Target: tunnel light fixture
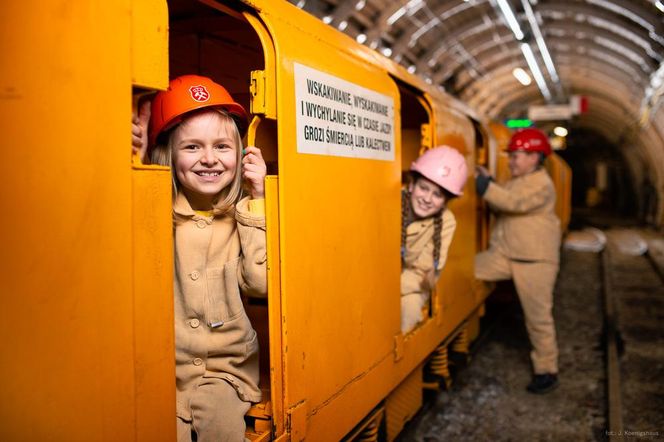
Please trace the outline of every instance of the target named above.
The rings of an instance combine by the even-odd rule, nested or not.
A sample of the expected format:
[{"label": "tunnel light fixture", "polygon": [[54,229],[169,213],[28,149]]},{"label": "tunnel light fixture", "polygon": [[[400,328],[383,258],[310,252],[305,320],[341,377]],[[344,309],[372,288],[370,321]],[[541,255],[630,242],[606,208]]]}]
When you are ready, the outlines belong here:
[{"label": "tunnel light fixture", "polygon": [[407,68],[407,71],[412,74],[416,71],[416,66],[412,64]]},{"label": "tunnel light fixture", "polygon": [[391,26],[398,20],[406,13],[406,9],[405,7],[401,7],[393,14],[387,19],[387,22],[388,26]]},{"label": "tunnel light fixture", "polygon": [[342,31],[344,31],[347,27],[348,23],[345,19],[338,24],[338,29]]},{"label": "tunnel light fixture", "polygon": [[363,33],[361,33],[356,36],[356,41],[362,44],[367,41],[367,35]]},{"label": "tunnel light fixture", "polygon": [[531,78],[525,70],[519,67],[518,67],[512,70],[512,72],[514,76],[523,86],[527,86],[531,84],[532,81]]},{"label": "tunnel light fixture", "polygon": [[560,137],[566,137],[568,134],[568,130],[565,128],[561,126],[558,126],[553,129],[554,134]]},{"label": "tunnel light fixture", "polygon": [[388,47],[384,47],[382,50],[382,52],[386,57],[390,57],[392,54],[392,49]]},{"label": "tunnel light fixture", "polygon": [[534,55],[530,46],[526,43],[521,43],[521,49],[528,64],[530,70],[542,94],[547,101],[551,101],[552,97],[541,71],[535,59]]},{"label": "tunnel light fixture", "polygon": [[357,11],[361,11],[365,6],[366,5],[366,1],[364,0],[360,0],[356,3],[355,8]]},{"label": "tunnel light fixture", "polygon": [[504,17],[512,31],[516,39],[520,41],[525,37],[516,18],[511,8],[507,2],[507,0],[496,0]]},{"label": "tunnel light fixture", "polygon": [[306,0],[299,0],[297,4],[297,7],[301,9],[302,8],[305,6],[306,2]]},{"label": "tunnel light fixture", "polygon": [[555,84],[559,84],[559,78],[556,69],[545,42],[538,23],[531,6],[528,0],[522,0],[522,4],[532,31],[550,77]]},{"label": "tunnel light fixture", "polygon": [[325,24],[330,24],[332,21],[332,17],[330,16],[324,16],[322,20]]},{"label": "tunnel light fixture", "polygon": [[403,16],[408,12],[408,15],[412,15],[420,9],[424,5],[423,0],[411,0],[404,6],[403,6],[393,13],[387,20],[387,25],[391,26]]},{"label": "tunnel light fixture", "polygon": [[664,4],[661,0],[657,0],[655,3],[655,5],[660,11],[664,12]]}]

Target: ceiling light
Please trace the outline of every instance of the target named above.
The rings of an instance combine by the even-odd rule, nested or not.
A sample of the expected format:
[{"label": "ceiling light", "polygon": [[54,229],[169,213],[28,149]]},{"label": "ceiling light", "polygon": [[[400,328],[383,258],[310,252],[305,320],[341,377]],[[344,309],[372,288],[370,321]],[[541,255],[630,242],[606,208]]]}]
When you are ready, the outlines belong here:
[{"label": "ceiling light", "polygon": [[541,55],[543,59],[549,75],[554,83],[559,84],[559,78],[554,64],[544,40],[538,23],[533,12],[532,8],[528,2],[528,0],[522,0],[522,4],[526,13],[527,18],[538,46]]},{"label": "ceiling light", "polygon": [[306,3],[306,0],[299,0],[298,4],[297,2],[297,7],[299,8],[303,8]]},{"label": "ceiling light", "polygon": [[521,49],[528,64],[530,70],[533,75],[538,86],[542,94],[547,101],[550,101],[552,97],[537,63],[531,48],[527,43],[521,43]]},{"label": "ceiling light", "polygon": [[385,56],[390,57],[392,54],[392,50],[390,49],[392,48],[386,47],[382,49],[382,52]]},{"label": "ceiling light", "polygon": [[405,7],[401,7],[393,14],[387,19],[387,24],[390,26],[394,24],[400,18],[406,13],[406,9]]},{"label": "ceiling light", "polygon": [[568,135],[568,131],[566,128],[559,126],[558,126],[553,129],[554,134],[560,137],[565,137]]},{"label": "ceiling light", "polygon": [[342,31],[345,30],[348,24],[349,23],[345,20],[344,20],[340,22],[338,26],[338,29]]},{"label": "ceiling light", "polygon": [[412,15],[416,13],[419,9],[424,6],[424,4],[423,0],[410,0],[407,4],[406,6],[408,10],[408,15]]},{"label": "ceiling light", "polygon": [[326,16],[324,17],[323,17],[322,21],[326,24],[327,24],[331,23],[332,19],[332,17],[330,16]]},{"label": "ceiling light", "polygon": [[410,65],[407,69],[408,72],[412,74],[416,71],[416,66],[414,65]]},{"label": "ceiling light", "polygon": [[406,5],[400,8],[390,16],[387,20],[387,25],[391,26],[397,21],[405,14],[408,13],[409,16],[412,15],[420,9],[424,5],[423,0],[410,0]]},{"label": "ceiling light", "polygon": [[355,9],[359,11],[363,9],[366,4],[366,1],[364,0],[360,0],[356,3],[355,8]]},{"label": "ceiling light", "polygon": [[367,38],[366,34],[362,33],[356,36],[356,41],[360,43],[360,44],[364,43],[367,39]]},{"label": "ceiling light", "polygon": [[517,40],[521,40],[525,37],[514,14],[506,0],[497,0],[499,6],[505,19],[510,27]]},{"label": "ceiling light", "polygon": [[657,0],[655,3],[655,5],[660,11],[664,12],[664,4],[661,0]]},{"label": "ceiling light", "polygon": [[514,76],[523,86],[527,86],[531,84],[532,81],[531,78],[525,70],[519,67],[515,68],[512,72]]}]

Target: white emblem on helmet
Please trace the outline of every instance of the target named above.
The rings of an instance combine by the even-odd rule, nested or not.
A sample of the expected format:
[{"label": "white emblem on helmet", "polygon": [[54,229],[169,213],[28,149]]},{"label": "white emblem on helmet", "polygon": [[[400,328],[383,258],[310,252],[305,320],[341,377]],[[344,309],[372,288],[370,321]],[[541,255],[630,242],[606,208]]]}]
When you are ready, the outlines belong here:
[{"label": "white emblem on helmet", "polygon": [[196,85],[198,86],[193,86],[189,89],[191,96],[194,100],[199,102],[203,102],[207,101],[210,97],[209,93],[205,87],[201,85]]}]

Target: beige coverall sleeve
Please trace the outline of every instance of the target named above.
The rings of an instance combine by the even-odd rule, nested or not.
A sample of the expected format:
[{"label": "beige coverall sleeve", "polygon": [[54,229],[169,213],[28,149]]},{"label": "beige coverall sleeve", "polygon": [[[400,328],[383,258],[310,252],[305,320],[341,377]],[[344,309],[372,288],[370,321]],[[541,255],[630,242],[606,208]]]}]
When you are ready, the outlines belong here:
[{"label": "beige coverall sleeve", "polygon": [[484,199],[490,204],[492,208],[499,210],[497,211],[519,214],[527,213],[544,206],[551,199],[551,193],[544,182],[531,186],[508,190],[495,183],[491,182],[488,187],[484,195]]},{"label": "beige coverall sleeve", "polygon": [[236,206],[235,217],[240,238],[241,250],[240,262],[237,275],[241,291],[245,295],[257,297],[265,297],[267,293],[266,258],[266,243],[265,216],[250,213],[248,205],[249,198],[247,197],[238,202]]},{"label": "beige coverall sleeve", "polygon": [[[403,296],[414,293],[421,293],[429,291],[435,286],[436,280],[436,276],[433,270],[433,253],[434,245],[432,239],[422,249],[412,265],[402,270],[401,277],[401,295]],[[438,265],[438,271],[442,270],[447,260],[448,252],[456,226],[456,221],[454,216],[449,210],[445,210],[443,217],[443,228],[441,234],[441,242],[440,255]]]}]

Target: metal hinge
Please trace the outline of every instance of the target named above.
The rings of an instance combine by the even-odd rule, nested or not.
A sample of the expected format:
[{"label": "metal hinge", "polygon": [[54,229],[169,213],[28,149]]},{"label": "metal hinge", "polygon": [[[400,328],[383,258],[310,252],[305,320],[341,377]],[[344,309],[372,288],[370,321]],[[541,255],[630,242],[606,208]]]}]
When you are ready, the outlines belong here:
[{"label": "metal hinge", "polygon": [[422,124],[421,127],[421,143],[422,151],[424,151],[431,148],[432,147],[431,126],[428,124]]},{"label": "metal hinge", "polygon": [[303,401],[288,410],[287,426],[287,430],[290,434],[290,438],[291,442],[304,441],[306,436],[307,416],[307,410],[306,401]]},{"label": "metal hinge", "polygon": [[394,358],[395,362],[397,362],[402,359],[403,355],[404,345],[404,336],[403,334],[399,334],[394,336]]},{"label": "metal hinge", "polygon": [[250,110],[252,114],[266,114],[266,80],[265,71],[261,70],[251,71],[250,78],[250,94],[251,92]]}]

